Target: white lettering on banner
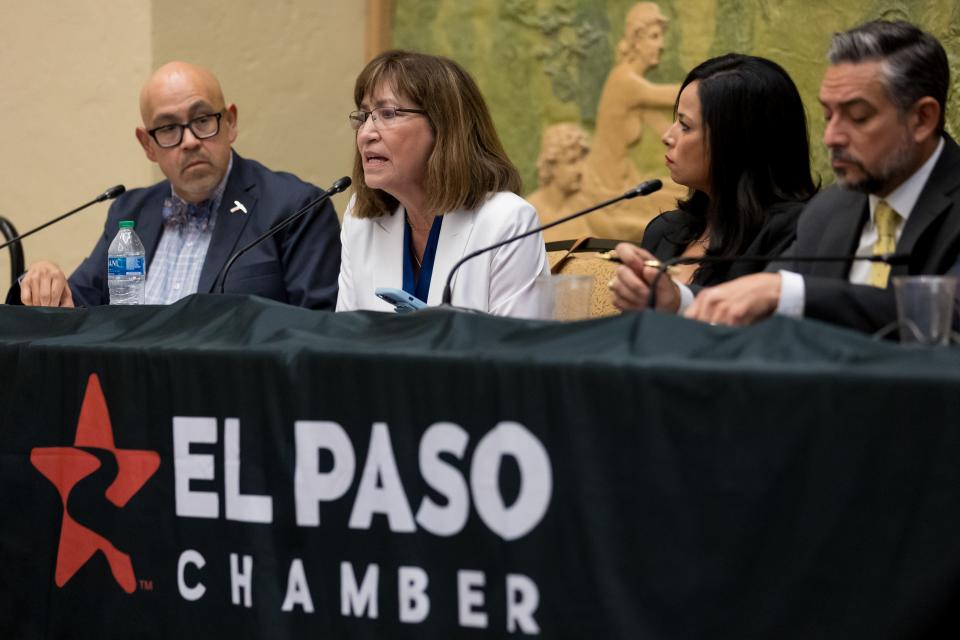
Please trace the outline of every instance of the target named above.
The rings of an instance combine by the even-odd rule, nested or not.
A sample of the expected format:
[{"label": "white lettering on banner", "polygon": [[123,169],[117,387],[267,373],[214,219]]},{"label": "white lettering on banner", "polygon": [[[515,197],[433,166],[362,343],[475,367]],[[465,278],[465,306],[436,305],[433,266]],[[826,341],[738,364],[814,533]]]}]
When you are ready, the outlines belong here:
[{"label": "white lettering on banner", "polygon": [[419,466],[423,478],[428,485],[446,499],[447,505],[443,507],[434,502],[429,496],[424,496],[416,515],[416,520],[422,528],[437,536],[451,536],[460,532],[466,524],[469,514],[470,502],[467,483],[458,469],[440,458],[440,453],[450,453],[459,460],[463,459],[469,439],[467,432],[457,425],[445,422],[438,422],[428,428],[421,439],[419,450]]},{"label": "white lettering on banner", "polygon": [[341,562],[341,614],[346,617],[362,617],[367,610],[367,617],[375,620],[378,616],[378,595],[379,567],[375,564],[368,565],[362,584],[358,587],[351,563],[347,562]]},{"label": "white lettering on banner", "polygon": [[[504,421],[480,438],[470,462],[469,488],[460,470],[440,455],[446,454],[462,461],[470,438],[466,431],[454,423],[437,422],[426,430],[420,440],[418,463],[423,482],[446,500],[443,506],[427,495],[423,496],[414,519],[395,459],[388,425],[380,421],[372,425],[367,455],[348,522],[350,529],[370,529],[375,514],[384,514],[390,531],[409,533],[421,528],[435,535],[447,537],[460,533],[468,522],[471,496],[481,521],[492,531],[505,540],[519,539],[534,529],[545,516],[552,498],[552,470],[548,453],[540,441],[520,423]],[[355,478],[356,456],[347,432],[339,424],[330,421],[296,421],[294,425],[296,466],[294,474],[295,509],[297,526],[320,526],[320,502],[333,502],[347,494]],[[191,444],[217,444],[217,418],[177,416],[173,419],[177,516],[185,517],[218,518],[218,492],[191,490],[191,480],[215,480],[214,455],[191,453]],[[225,425],[224,448],[226,518],[234,521],[270,523],[273,517],[272,496],[240,494],[240,420],[228,418]],[[499,483],[502,460],[508,456],[516,460],[520,473],[518,497],[507,507]],[[320,471],[320,451],[328,451],[333,457],[332,469]]]},{"label": "white lettering on banner", "polygon": [[295,558],[291,563],[288,575],[287,591],[281,609],[282,611],[287,612],[292,611],[296,605],[301,606],[306,613],[314,613],[314,608],[302,561],[301,559]]},{"label": "white lettering on banner", "polygon": [[377,422],[372,427],[367,457],[348,526],[352,529],[370,529],[374,513],[386,514],[390,530],[396,532],[414,532],[416,529],[411,511],[401,481],[394,456],[388,427],[385,423]]},{"label": "white lettering on banner", "polygon": [[253,558],[248,555],[242,556],[243,565],[241,569],[238,565],[238,555],[234,553],[230,553],[231,599],[234,605],[240,605],[242,596],[242,605],[247,608],[252,608],[252,592]]},{"label": "white lettering on banner", "polygon": [[[294,487],[297,525],[302,526],[320,526],[320,502],[337,500],[349,490],[355,471],[355,454],[347,434],[338,423],[326,421],[296,421],[294,425],[296,464],[294,479]],[[328,472],[319,471],[319,450],[327,450],[333,455],[333,466]]]},{"label": "white lettering on banner", "polygon": [[539,604],[539,591],[535,582],[525,575],[515,574],[508,574],[506,578],[507,612],[507,631],[513,633],[519,630],[526,634],[540,634],[540,629],[534,618],[534,614]]},{"label": "white lettering on banner", "polygon": [[[552,496],[552,474],[549,456],[540,441],[524,427],[518,423],[505,421],[500,423],[480,440],[473,456],[470,480],[474,501],[478,514],[486,526],[506,540],[518,539],[536,527],[545,515]],[[519,495],[512,506],[507,507],[500,492],[498,480],[502,458],[507,455],[514,457],[519,465],[521,477]]]},{"label": "white lettering on banner", "polygon": [[[359,585],[352,562],[340,562],[340,610],[343,617],[379,619],[379,598],[398,597],[397,620],[403,624],[423,624],[431,615],[430,589],[456,590],[457,608],[457,625],[464,628],[490,629],[489,615],[485,610],[487,573],[475,570],[460,570],[456,572],[456,585],[448,584],[437,587],[423,568],[415,566],[400,566],[396,568],[396,593],[392,591],[391,582],[380,582],[380,564],[366,565]],[[529,576],[514,573],[505,575],[506,613],[503,628],[512,634],[540,635],[540,629],[535,617],[540,601],[539,587]],[[319,605],[320,611],[328,611],[330,603],[323,602],[324,596],[334,596],[336,589],[326,585],[318,590],[321,601],[315,603],[308,582],[307,567],[301,558],[292,558],[289,565],[286,589],[280,611],[289,614],[315,614]],[[252,607],[254,603],[254,557],[229,552],[231,601],[237,606]],[[198,550],[189,549],[182,551],[178,564],[178,586],[183,600],[193,602],[204,596],[208,588],[198,580],[192,587],[187,581],[188,565],[203,569],[208,563]],[[266,584],[267,599],[271,599],[276,586],[276,577],[258,572],[260,581]],[[270,565],[276,565],[276,560],[271,558]],[[209,575],[221,575],[215,570]]]},{"label": "white lettering on banner", "polygon": [[215,492],[190,490],[191,480],[213,480],[215,475],[214,470],[214,456],[210,454],[190,454],[190,447],[192,443],[213,444],[217,443],[217,419],[210,417],[187,417],[175,416],[173,420],[175,487],[175,504],[176,514],[182,517],[217,518],[219,514],[218,496]]},{"label": "white lettering on banner", "polygon": [[427,573],[420,567],[400,567],[398,571],[398,584],[399,618],[401,622],[413,624],[421,623],[428,617],[430,609],[430,600],[426,593],[429,581]]},{"label": "white lettering on banner", "polygon": [[224,426],[224,468],[226,500],[225,505],[226,519],[243,522],[262,523],[271,523],[273,519],[272,500],[271,496],[240,494],[240,437],[239,420],[235,418],[226,418]]},{"label": "white lettering on banner", "polygon": [[481,588],[485,585],[485,573],[478,571],[461,570],[457,572],[459,624],[464,627],[486,628],[488,623],[487,613],[478,609],[484,605],[484,593]]},{"label": "white lettering on banner", "polygon": [[[470,434],[457,424],[438,420],[420,435],[417,464],[422,483],[411,473],[409,458],[396,459],[388,423],[373,422],[362,471],[357,474],[357,452],[348,432],[334,421],[296,420],[294,426],[293,507],[297,527],[320,527],[322,503],[328,527],[331,513],[346,514],[346,509],[331,506],[356,487],[346,525],[351,530],[367,530],[384,522],[391,533],[411,533],[419,530],[440,537],[457,536],[467,527],[484,527],[504,541],[513,541],[530,533],[543,521],[552,499],[552,467],[547,450],[533,433],[517,422],[503,421],[479,438],[469,458]],[[222,500],[224,519],[239,523],[274,523],[274,500],[271,495],[243,494],[240,485],[242,457],[239,418],[224,418],[222,484],[216,474],[216,454],[202,450],[218,443],[218,418],[175,416],[172,423],[176,514],[180,517],[218,519]],[[397,566],[396,582],[380,583],[380,564],[340,563],[340,611],[344,617],[378,619],[380,598],[398,598],[397,619],[402,624],[422,624],[431,616],[432,576],[418,566]],[[541,631],[535,616],[541,602],[537,582],[521,573],[505,573],[505,593],[506,617],[490,631],[538,635]],[[456,569],[456,583],[444,588],[456,590],[458,626],[465,628],[490,629],[490,615],[486,609],[487,575],[483,571]],[[211,577],[225,574],[224,567],[212,572],[200,550],[185,549],[177,562],[177,587],[182,600],[193,603],[207,596]],[[303,559],[292,558],[280,611],[290,614],[311,614],[334,605],[314,601]],[[236,606],[254,607],[254,556],[229,552],[230,601]],[[508,505],[501,487],[504,459],[513,458],[519,471],[517,495]],[[273,595],[283,578],[269,574],[259,579]],[[257,477],[291,478],[287,469],[264,469]],[[412,505],[399,470],[403,469],[409,485],[420,490]],[[315,593],[335,597],[336,591],[326,586]],[[200,482],[217,485],[209,490],[194,489]],[[479,518],[470,519],[471,502]],[[354,569],[364,571],[359,581]],[[410,508],[420,499],[415,512]]]},{"label": "white lettering on banner", "polygon": [[179,594],[187,601],[196,601],[203,597],[206,591],[204,584],[198,580],[194,586],[187,585],[185,577],[186,565],[191,564],[201,569],[205,566],[206,562],[203,556],[198,552],[191,549],[182,552],[178,561],[177,577]]}]

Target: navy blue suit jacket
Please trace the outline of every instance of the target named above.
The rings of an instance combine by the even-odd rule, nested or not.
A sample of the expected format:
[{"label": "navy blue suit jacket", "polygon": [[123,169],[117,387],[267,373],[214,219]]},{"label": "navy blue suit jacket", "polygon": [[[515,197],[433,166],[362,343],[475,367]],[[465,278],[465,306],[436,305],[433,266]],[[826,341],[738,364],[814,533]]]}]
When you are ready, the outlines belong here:
[{"label": "navy blue suit jacket", "polygon": [[[225,292],[252,294],[303,307],[331,310],[335,308],[340,258],[339,223],[332,205],[327,201],[312,213],[244,254],[232,267],[226,281]],[[198,293],[214,292],[220,272],[231,255],[273,225],[321,195],[321,190],[288,173],[274,172],[257,162],[244,159],[234,152],[233,165],[217,215],[216,223],[198,284]],[[110,208],[103,233],[90,256],[85,259],[68,280],[76,306],[106,305],[109,300],[106,275],[107,250],[118,231],[119,220],[134,220],[136,232],[144,244],[148,270],[163,231],[162,209],[164,200],[171,195],[170,182],[164,181],[148,188],[131,190],[117,199]],[[229,212],[240,202],[248,212]]]}]

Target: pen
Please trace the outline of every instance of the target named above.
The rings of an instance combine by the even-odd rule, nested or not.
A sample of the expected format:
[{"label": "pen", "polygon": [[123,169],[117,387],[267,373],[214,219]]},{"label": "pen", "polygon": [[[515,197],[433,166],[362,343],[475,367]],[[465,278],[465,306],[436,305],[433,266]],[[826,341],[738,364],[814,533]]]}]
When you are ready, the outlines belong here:
[{"label": "pen", "polygon": [[[597,254],[599,258],[608,261],[618,263],[622,263],[622,262],[614,249]],[[644,266],[656,269],[662,269],[662,261],[655,259],[644,260]],[[666,269],[666,273],[671,276],[677,275],[679,273],[679,269],[674,265],[669,265]]]}]

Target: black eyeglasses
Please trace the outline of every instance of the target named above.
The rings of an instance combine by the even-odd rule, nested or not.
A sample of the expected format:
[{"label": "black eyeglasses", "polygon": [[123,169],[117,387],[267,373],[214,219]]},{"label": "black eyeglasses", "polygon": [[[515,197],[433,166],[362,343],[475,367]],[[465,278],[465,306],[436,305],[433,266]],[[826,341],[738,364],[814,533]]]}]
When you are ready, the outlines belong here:
[{"label": "black eyeglasses", "polygon": [[168,124],[148,130],[148,134],[152,137],[161,148],[170,148],[178,146],[182,141],[184,129],[189,128],[194,136],[198,139],[206,139],[216,136],[219,131],[220,122],[223,112],[198,116],[183,124]]},{"label": "black eyeglasses", "polygon": [[398,122],[397,113],[404,113],[427,114],[425,110],[421,109],[394,107],[379,107],[369,111],[361,110],[354,111],[349,114],[349,118],[351,125],[354,130],[359,130],[366,121],[368,117],[373,116],[372,120],[376,128],[389,128]]}]

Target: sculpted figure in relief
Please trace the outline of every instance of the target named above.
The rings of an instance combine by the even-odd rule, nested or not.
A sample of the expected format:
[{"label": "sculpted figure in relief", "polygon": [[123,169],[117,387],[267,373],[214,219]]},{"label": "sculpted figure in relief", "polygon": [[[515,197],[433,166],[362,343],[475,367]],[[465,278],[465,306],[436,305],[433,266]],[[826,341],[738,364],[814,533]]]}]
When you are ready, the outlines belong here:
[{"label": "sculpted figure in relief", "polygon": [[[667,20],[654,2],[642,2],[633,6],[626,16],[624,35],[617,48],[617,62],[608,75],[598,106],[596,127],[590,152],[585,160],[581,191],[571,201],[571,209],[588,206],[621,194],[644,179],[659,177],[664,181],[664,188],[652,196],[630,200],[586,216],[583,221],[593,236],[607,238],[639,241],[646,223],[660,212],[675,207],[677,198],[685,195],[685,190],[668,179],[665,174],[642,176],[630,157],[630,153],[647,130],[659,139],[671,124],[673,108],[680,84],[658,84],[645,79],[645,74],[658,64],[662,53]],[[573,237],[571,233],[561,234],[566,237]]]},{"label": "sculpted figure in relief", "polygon": [[[543,133],[537,164],[539,189],[526,197],[539,213],[542,225],[575,211],[572,199],[581,188],[584,160],[590,148],[588,135],[577,123],[560,123],[547,127]],[[579,237],[590,233],[581,217],[545,231],[544,238],[546,242]]]}]

